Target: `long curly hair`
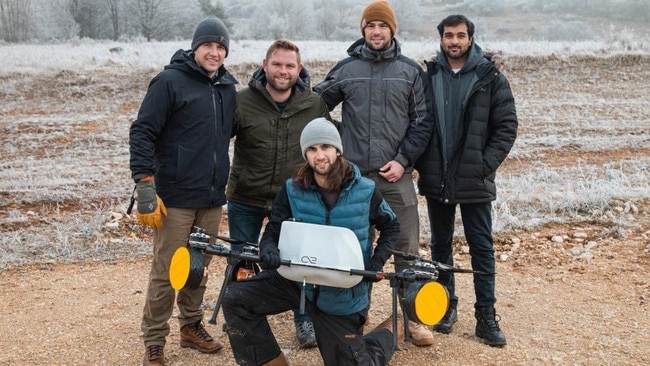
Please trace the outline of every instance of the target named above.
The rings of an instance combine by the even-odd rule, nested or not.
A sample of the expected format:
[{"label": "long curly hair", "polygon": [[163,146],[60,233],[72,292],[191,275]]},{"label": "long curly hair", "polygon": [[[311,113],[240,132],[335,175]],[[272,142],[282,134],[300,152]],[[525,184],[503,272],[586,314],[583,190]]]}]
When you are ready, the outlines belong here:
[{"label": "long curly hair", "polygon": [[[332,164],[332,168],[326,179],[326,187],[321,187],[330,190],[337,190],[341,188],[344,183],[351,179],[354,175],[354,171],[352,166],[342,155],[337,157],[336,161]],[[294,184],[297,184],[301,189],[306,190],[315,183],[314,172],[308,162],[305,162],[296,172],[293,179]]]}]

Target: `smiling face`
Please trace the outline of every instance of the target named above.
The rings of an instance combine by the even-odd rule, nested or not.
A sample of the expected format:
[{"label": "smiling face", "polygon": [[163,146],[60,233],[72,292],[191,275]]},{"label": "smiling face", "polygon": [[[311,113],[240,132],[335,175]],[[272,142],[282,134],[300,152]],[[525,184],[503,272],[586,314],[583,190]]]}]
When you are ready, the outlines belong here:
[{"label": "smiling face", "polygon": [[464,22],[455,26],[445,26],[440,42],[443,51],[446,56],[448,61],[452,67],[458,66],[458,65],[462,66],[467,58],[467,55],[473,39],[469,36],[467,26]]},{"label": "smiling face", "polygon": [[194,58],[197,64],[207,71],[208,74],[211,78],[223,64],[227,51],[225,47],[221,43],[213,42],[207,42],[198,46],[194,52]]},{"label": "smiling face", "polygon": [[390,27],[385,23],[381,21],[370,21],[364,28],[364,36],[366,43],[371,49],[376,50],[382,50],[386,49],[391,45],[392,35]]},{"label": "smiling face", "polygon": [[[296,51],[279,48],[268,56],[263,62],[263,68],[265,72],[267,81],[266,89],[274,98],[279,95],[287,94],[286,97],[290,95],[291,88],[296,84],[299,75],[302,69],[298,55]],[[275,100],[279,102],[284,100]]]},{"label": "smiling face", "polygon": [[309,166],[313,169],[315,176],[315,180],[318,182],[329,174],[332,169],[334,163],[340,154],[335,146],[327,144],[315,144],[305,150],[305,156]]}]

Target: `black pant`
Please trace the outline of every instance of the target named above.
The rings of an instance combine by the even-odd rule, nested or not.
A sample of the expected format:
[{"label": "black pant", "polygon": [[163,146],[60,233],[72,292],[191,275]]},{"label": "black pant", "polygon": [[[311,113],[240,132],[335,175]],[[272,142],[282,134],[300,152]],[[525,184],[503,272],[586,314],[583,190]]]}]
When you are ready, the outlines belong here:
[{"label": "black pant", "polygon": [[[298,307],[300,303],[300,288],[295,282],[284,278],[274,270],[262,272],[256,276],[243,281],[233,282],[227,288],[222,301],[222,307],[227,326],[228,335],[236,362],[240,365],[259,365],[267,362],[278,356],[281,351],[267,320],[267,315],[278,314]],[[367,310],[349,315],[334,315],[326,313],[323,309],[316,309],[310,301],[306,301],[305,310],[312,317],[318,346],[325,366],[347,365],[380,366],[386,365],[391,359],[394,347],[392,333],[386,329],[375,330],[363,336],[363,325],[367,316]]]},{"label": "black pant", "polygon": [[[472,269],[491,273],[495,273],[495,263],[492,232],[491,202],[471,204],[460,204],[461,217],[467,242],[470,250]],[[453,249],[452,245],[454,231],[456,204],[444,204],[432,199],[427,199],[427,205],[431,232],[432,260],[447,264],[453,265]],[[496,301],[495,294],[495,274],[474,274],[475,307],[486,307],[493,306]],[[437,280],[448,289],[451,302],[458,302],[455,292],[454,273],[441,271]]]}]

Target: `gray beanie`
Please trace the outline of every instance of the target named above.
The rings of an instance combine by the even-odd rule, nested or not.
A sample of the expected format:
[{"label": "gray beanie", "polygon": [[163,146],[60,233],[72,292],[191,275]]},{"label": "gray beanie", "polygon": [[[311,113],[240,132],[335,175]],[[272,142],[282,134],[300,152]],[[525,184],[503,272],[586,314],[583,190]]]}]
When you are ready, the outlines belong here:
[{"label": "gray beanie", "polygon": [[306,161],[306,150],[310,147],[317,144],[327,144],[333,146],[341,153],[343,153],[343,148],[339,132],[332,122],[324,118],[316,118],[307,124],[302,131],[300,139],[300,144],[303,157]]},{"label": "gray beanie", "polygon": [[209,16],[203,20],[196,26],[191,46],[192,51],[195,51],[201,44],[209,42],[216,42],[222,44],[226,50],[226,57],[228,56],[229,48],[229,41],[230,37],[228,31],[223,21],[215,16]]}]

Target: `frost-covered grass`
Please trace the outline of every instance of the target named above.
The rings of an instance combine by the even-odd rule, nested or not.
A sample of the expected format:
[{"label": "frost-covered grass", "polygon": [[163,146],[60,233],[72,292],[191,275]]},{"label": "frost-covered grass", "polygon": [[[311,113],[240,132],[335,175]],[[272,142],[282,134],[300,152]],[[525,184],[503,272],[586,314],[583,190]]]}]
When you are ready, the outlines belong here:
[{"label": "frost-covered grass", "polygon": [[[574,166],[552,167],[542,163],[532,164],[525,172],[514,174],[502,174],[497,181],[499,189],[498,199],[493,205],[495,214],[494,223],[495,231],[522,230],[531,229],[548,223],[579,222],[595,220],[611,221],[624,226],[635,226],[634,212],[629,212],[635,201],[650,198],[650,156],[642,156],[634,159],[626,159],[598,165],[578,163]],[[620,215],[621,207],[625,213],[631,215]]]},{"label": "frost-covered grass", "polygon": [[[125,43],[104,41],[81,40],[71,43],[32,45],[17,44],[1,45],[0,50],[3,56],[2,74],[13,72],[34,72],[52,70],[87,70],[99,67],[121,66],[134,67],[149,67],[158,69],[168,63],[171,56],[177,49],[189,49],[190,41]],[[641,39],[637,41],[594,41],[572,42],[522,41],[499,42],[489,41],[480,44],[483,48],[502,51],[506,55],[534,56],[547,55],[608,55],[630,53],[650,53],[650,43]],[[335,61],[347,56],[346,50],[354,40],[346,41],[296,41],[305,62],[316,61]],[[261,62],[271,41],[233,40],[230,45],[230,52],[226,64],[255,63]],[[431,57],[439,48],[437,38],[430,41],[409,41],[401,43],[403,54],[420,61]]]},{"label": "frost-covered grass", "polygon": [[[76,44],[37,45],[2,45],[3,65],[0,71],[0,222],[0,269],[28,263],[111,259],[151,253],[147,232],[125,213],[133,187],[128,168],[128,130],[151,77],[166,64],[174,51],[187,45],[189,41],[127,44],[83,41]],[[550,223],[581,223],[598,221],[634,227],[637,203],[650,200],[650,104],[646,102],[650,91],[650,56],[643,46],[628,52],[615,43],[584,42],[580,43],[509,42],[482,45],[504,52],[507,68],[506,73],[515,94],[520,125],[517,140],[506,163],[497,174],[498,200],[494,202],[494,226],[497,233],[533,230]],[[312,74],[312,83],[317,83],[339,58],[343,58],[350,42],[305,42],[297,42]],[[233,41],[227,64],[243,85],[264,55],[270,41]],[[417,60],[428,58],[437,46],[430,42],[404,42],[403,52]],[[421,244],[429,241],[427,209],[421,204]],[[121,47],[121,52],[109,52],[112,47]]]}]

